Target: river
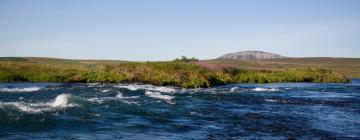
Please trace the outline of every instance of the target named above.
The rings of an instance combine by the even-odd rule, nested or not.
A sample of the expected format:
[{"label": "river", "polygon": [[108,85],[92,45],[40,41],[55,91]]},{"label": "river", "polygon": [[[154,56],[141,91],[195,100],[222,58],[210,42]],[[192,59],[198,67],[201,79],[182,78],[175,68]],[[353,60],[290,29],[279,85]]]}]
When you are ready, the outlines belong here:
[{"label": "river", "polygon": [[268,84],[236,84],[203,89],[182,89],[174,87],[164,87],[140,84],[90,84],[38,83],[6,83],[0,84],[0,139],[177,139],[181,140],[186,139],[293,139],[360,139],[360,79],[354,79],[352,83],[345,84],[325,83],[290,83]]}]

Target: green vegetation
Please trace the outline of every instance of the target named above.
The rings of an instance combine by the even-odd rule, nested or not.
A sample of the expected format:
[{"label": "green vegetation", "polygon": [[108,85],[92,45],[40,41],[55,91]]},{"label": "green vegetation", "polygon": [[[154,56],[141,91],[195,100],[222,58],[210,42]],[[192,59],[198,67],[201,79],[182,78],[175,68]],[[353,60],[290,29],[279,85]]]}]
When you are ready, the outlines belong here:
[{"label": "green vegetation", "polygon": [[261,72],[253,71],[248,71],[237,74],[234,79],[236,83],[263,83],[282,82],[329,82],[342,83],[349,82],[349,80],[342,76],[338,74],[334,73],[329,70],[323,69],[319,69],[308,68],[304,69],[291,69],[283,71],[259,71]]},{"label": "green vegetation", "polygon": [[227,84],[238,83],[262,83],[285,82],[349,82],[349,80],[343,76],[324,69],[304,68],[294,69],[272,70],[249,70],[231,67],[221,68],[206,68],[191,62],[176,61],[168,62],[109,62],[99,62],[95,63],[90,61],[84,63],[73,60],[63,60],[58,63],[47,61],[34,61],[30,59],[26,61],[0,60],[0,82],[90,82],[113,83],[131,83],[133,82],[167,86],[177,86],[187,88],[208,87]]},{"label": "green vegetation", "polygon": [[217,65],[217,64],[226,65],[230,65],[237,68],[251,70],[264,70],[277,71],[287,69],[302,69],[308,67],[320,69],[328,69],[334,72],[345,76],[349,78],[360,78],[360,58],[337,58],[317,57],[319,58],[313,57],[315,58],[281,58],[277,59],[259,60],[251,60],[247,61],[239,60],[226,60],[222,59],[206,60],[207,63]]}]

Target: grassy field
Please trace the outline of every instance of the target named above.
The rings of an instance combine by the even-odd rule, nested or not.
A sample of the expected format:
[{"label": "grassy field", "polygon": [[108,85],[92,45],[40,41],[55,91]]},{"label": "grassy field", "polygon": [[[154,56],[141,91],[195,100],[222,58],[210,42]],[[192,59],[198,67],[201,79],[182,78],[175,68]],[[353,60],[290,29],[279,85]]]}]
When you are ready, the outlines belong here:
[{"label": "grassy field", "polygon": [[241,61],[219,60],[200,61],[184,62],[180,61],[154,62],[134,62],[106,60],[73,60],[46,58],[13,58],[0,58],[0,82],[81,82],[120,83],[143,83],[166,86],[177,86],[187,88],[208,87],[227,84],[242,83],[262,83],[285,82],[349,82],[348,79],[340,74],[332,72],[331,70],[313,67],[303,66],[297,66],[279,65],[280,62],[268,61]]},{"label": "grassy field", "polygon": [[280,70],[298,68],[305,68],[307,67],[328,69],[345,76],[349,78],[360,78],[360,58],[319,58],[313,57],[315,58],[282,58],[278,59],[260,60],[247,61],[237,60],[221,60],[217,59],[211,60],[206,60],[207,63],[215,65],[230,65],[239,68],[253,70]]}]

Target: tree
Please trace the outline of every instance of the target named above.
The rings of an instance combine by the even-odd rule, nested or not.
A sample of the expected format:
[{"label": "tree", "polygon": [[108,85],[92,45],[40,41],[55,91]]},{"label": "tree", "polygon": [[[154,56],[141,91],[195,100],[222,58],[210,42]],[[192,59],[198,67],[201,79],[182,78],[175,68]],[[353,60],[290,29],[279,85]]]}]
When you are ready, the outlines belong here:
[{"label": "tree", "polygon": [[194,57],[190,58],[189,58],[185,56],[181,56],[180,60],[179,58],[177,58],[173,61],[187,62],[200,61],[198,59]]}]

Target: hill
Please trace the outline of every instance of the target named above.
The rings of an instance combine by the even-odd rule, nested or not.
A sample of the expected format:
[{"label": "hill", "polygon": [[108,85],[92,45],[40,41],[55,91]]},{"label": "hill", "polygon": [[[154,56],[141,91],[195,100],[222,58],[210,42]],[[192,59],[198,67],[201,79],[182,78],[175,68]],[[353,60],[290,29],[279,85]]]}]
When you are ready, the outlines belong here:
[{"label": "hill", "polygon": [[259,60],[270,59],[281,58],[285,58],[285,57],[278,54],[268,53],[269,52],[255,51],[242,51],[244,52],[230,53],[226,54],[218,58],[221,59],[225,59],[242,60]]}]

